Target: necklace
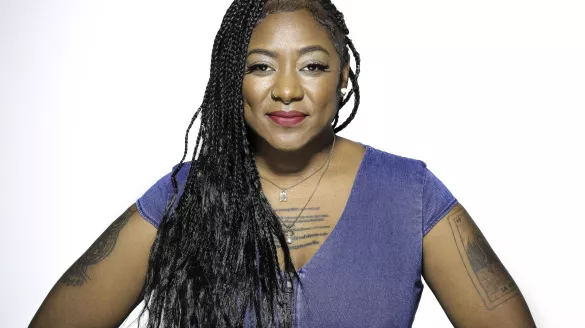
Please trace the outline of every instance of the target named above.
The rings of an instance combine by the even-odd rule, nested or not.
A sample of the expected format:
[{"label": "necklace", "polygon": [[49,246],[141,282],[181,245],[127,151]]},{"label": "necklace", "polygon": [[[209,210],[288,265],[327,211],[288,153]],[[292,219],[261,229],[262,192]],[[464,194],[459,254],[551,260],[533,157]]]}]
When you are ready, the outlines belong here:
[{"label": "necklace", "polygon": [[[327,162],[326,160],[315,172],[314,172],[310,175],[299,182],[287,188],[283,188],[279,186],[273,182],[261,176],[259,177],[269,182],[275,186],[279,189],[280,189],[279,201],[282,202],[286,202],[287,200],[287,195],[286,190],[291,189],[296,186],[305,181],[314,175],[324,167]],[[329,160],[332,151],[331,149],[330,154],[328,160]],[[333,146],[335,143],[335,136],[334,139]]]},{"label": "necklace", "polygon": [[[330,163],[331,157],[335,145],[336,137],[334,134],[333,144],[326,162],[327,166],[323,173],[320,177],[312,193],[307,201],[294,221],[291,226],[287,226],[281,218],[282,225],[286,228],[285,235],[287,244],[292,244],[292,238],[294,235],[292,228],[300,217],[305,209],[312,198],[318,187],[322,178],[327,171]],[[265,179],[273,184],[278,187],[277,185],[267,179]],[[293,187],[288,187],[291,188]]]}]

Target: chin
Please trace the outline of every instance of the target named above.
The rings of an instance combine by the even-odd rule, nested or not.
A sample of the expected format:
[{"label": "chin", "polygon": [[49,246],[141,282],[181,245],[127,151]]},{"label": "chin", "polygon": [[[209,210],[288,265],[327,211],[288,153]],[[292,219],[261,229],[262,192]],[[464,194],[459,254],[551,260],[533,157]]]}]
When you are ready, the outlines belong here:
[{"label": "chin", "polygon": [[306,145],[307,141],[305,138],[301,137],[296,134],[286,135],[287,136],[279,135],[274,135],[267,139],[269,144],[274,148],[280,151],[287,152],[292,152],[297,151],[301,149]]}]

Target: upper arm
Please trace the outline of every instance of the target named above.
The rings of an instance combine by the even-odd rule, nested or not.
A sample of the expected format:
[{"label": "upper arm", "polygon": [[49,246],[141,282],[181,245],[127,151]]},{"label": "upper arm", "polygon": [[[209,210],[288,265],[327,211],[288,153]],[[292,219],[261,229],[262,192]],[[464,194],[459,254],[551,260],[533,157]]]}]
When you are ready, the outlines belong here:
[{"label": "upper arm", "polygon": [[136,203],[132,205],[108,227],[75,263],[67,270],[53,287],[32,320],[30,327],[118,327],[141,300],[140,293],[144,284],[150,250],[156,236],[156,228],[142,217],[137,210]]},{"label": "upper arm", "polygon": [[423,277],[455,327],[535,327],[527,305],[518,287],[497,256],[478,227],[463,206],[458,203],[426,234],[423,240]]}]

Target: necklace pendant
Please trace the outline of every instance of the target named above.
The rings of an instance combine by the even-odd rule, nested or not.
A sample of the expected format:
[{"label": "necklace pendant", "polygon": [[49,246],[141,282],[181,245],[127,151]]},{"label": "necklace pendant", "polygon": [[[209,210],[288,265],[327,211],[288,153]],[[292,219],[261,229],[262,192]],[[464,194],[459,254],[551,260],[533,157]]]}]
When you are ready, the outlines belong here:
[{"label": "necklace pendant", "polygon": [[294,236],[294,232],[289,230],[290,231],[286,231],[285,234],[286,240],[288,244],[292,244],[293,240],[292,239],[293,234]]},{"label": "necklace pendant", "polygon": [[288,199],[286,197],[287,195],[285,191],[286,190],[281,190],[280,195],[280,202],[284,202]]}]

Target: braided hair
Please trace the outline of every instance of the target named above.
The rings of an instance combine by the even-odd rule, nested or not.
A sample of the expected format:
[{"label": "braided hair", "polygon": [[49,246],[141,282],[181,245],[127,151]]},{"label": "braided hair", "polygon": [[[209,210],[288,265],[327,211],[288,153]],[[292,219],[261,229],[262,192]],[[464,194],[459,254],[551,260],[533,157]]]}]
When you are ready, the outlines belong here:
[{"label": "braided hair", "polygon": [[[356,64],[355,72],[350,68],[349,77],[353,87],[345,99],[340,99],[332,128],[338,133],[353,120],[359,106],[360,94],[357,80],[360,72],[360,57],[348,36],[349,32],[342,13],[328,0],[235,0],[227,10],[213,44],[210,75],[202,103],[192,118],[185,135],[185,147],[183,157],[171,175],[174,194],[168,203],[150,253],[146,278],[141,294],[146,303],[137,320],[148,310],[147,327],[243,327],[247,310],[258,327],[289,327],[292,323],[291,314],[284,306],[286,298],[286,280],[294,279],[302,285],[293,264],[279,219],[263,193],[249,138],[250,133],[243,116],[244,103],[242,88],[247,49],[254,27],[271,13],[308,9],[316,21],[328,29],[343,67],[350,64],[349,49],[353,54]],[[178,192],[176,175],[183,165],[187,153],[189,131],[200,114],[201,123],[183,194],[172,211]],[[337,127],[340,109],[348,102],[355,95],[354,107],[347,120]],[[284,275],[278,263],[275,237],[283,249],[285,270]]]}]

